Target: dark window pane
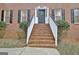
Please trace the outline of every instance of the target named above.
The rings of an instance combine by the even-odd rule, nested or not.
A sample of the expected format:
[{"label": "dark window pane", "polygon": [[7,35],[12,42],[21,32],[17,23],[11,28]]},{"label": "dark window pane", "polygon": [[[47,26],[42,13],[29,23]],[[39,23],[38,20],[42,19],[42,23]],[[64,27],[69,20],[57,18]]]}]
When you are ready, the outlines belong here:
[{"label": "dark window pane", "polygon": [[10,10],[10,23],[12,23],[13,14],[13,10]]},{"label": "dark window pane", "polygon": [[4,10],[2,10],[1,15],[1,21],[4,21]]},{"label": "dark window pane", "polygon": [[21,10],[18,10],[18,23],[20,23],[21,19]]},{"label": "dark window pane", "polygon": [[65,20],[65,11],[66,10],[62,9],[62,20]]},{"label": "dark window pane", "polygon": [[30,19],[30,10],[28,8],[27,13],[27,18],[28,22],[32,21]]},{"label": "dark window pane", "polygon": [[55,16],[54,9],[52,9],[52,13],[51,16],[53,20],[55,20]]},{"label": "dark window pane", "polygon": [[71,9],[71,23],[74,23],[74,9]]}]

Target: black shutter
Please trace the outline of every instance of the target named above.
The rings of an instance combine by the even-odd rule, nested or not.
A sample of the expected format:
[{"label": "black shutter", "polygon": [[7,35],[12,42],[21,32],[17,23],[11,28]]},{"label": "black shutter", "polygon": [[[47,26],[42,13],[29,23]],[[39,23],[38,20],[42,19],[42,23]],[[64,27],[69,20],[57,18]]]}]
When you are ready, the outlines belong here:
[{"label": "black shutter", "polygon": [[62,9],[62,20],[65,20],[65,11],[66,10]]},{"label": "black shutter", "polygon": [[20,23],[21,19],[21,10],[18,10],[18,23]]},{"label": "black shutter", "polygon": [[52,9],[52,13],[51,16],[54,21],[55,19],[55,11],[56,10]]},{"label": "black shutter", "polygon": [[27,12],[27,19],[29,23],[31,21],[30,16],[30,9],[28,9]]},{"label": "black shutter", "polygon": [[2,10],[1,13],[1,21],[4,21],[4,10]]},{"label": "black shutter", "polygon": [[10,23],[12,23],[13,17],[13,10],[10,10]]},{"label": "black shutter", "polygon": [[71,9],[71,23],[74,23],[74,9]]}]

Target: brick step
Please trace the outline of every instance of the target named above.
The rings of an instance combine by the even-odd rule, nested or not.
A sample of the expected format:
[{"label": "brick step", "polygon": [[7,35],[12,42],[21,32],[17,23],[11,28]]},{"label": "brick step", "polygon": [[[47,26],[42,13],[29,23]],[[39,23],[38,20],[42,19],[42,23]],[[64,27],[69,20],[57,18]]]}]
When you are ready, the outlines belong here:
[{"label": "brick step", "polygon": [[50,30],[50,29],[45,27],[41,27],[37,28],[38,27],[32,27],[36,30],[40,30],[38,29],[42,30],[45,29],[46,30]]},{"label": "brick step", "polygon": [[37,29],[36,31],[35,29],[31,31],[35,32],[39,32],[37,31],[42,32],[44,31],[45,32],[50,32],[52,30],[44,30],[46,29],[41,30]]},{"label": "brick step", "polygon": [[51,34],[53,33],[45,32],[32,32],[32,34],[42,34],[40,35],[47,34]]},{"label": "brick step", "polygon": [[38,27],[32,27],[36,30],[38,29],[42,30],[44,29],[47,30],[51,30],[50,27],[42,27],[36,28]]},{"label": "brick step", "polygon": [[52,37],[54,35],[33,35],[30,37],[46,37],[44,38],[48,37]]},{"label": "brick step", "polygon": [[45,26],[50,26],[47,24],[35,24],[35,26],[42,26],[40,27]]},{"label": "brick step", "polygon": [[40,39],[31,39],[28,41],[56,41],[53,39],[44,39],[46,38],[42,39],[38,38]]},{"label": "brick step", "polygon": [[51,34],[36,34],[38,33],[34,34],[33,32],[32,36],[54,36]]},{"label": "brick step", "polygon": [[37,28],[37,26],[35,27],[34,25],[34,29],[40,29],[44,29],[42,28],[47,29],[51,27],[45,26],[40,26]]},{"label": "brick step", "polygon": [[32,47],[38,47],[49,48],[55,48],[55,44],[30,44],[27,46]]},{"label": "brick step", "polygon": [[41,32],[47,32],[51,33],[51,30],[31,30],[34,32],[38,32],[36,33]]},{"label": "brick step", "polygon": [[33,37],[32,35],[31,39],[44,39],[42,38],[47,39],[53,39],[53,37]]},{"label": "brick step", "polygon": [[39,25],[44,26],[48,26],[48,24],[35,24],[35,26],[41,26]]},{"label": "brick step", "polygon": [[47,36],[31,36],[31,38],[43,38],[47,39],[50,38],[48,39],[53,38],[55,37]]},{"label": "brick step", "polygon": [[47,36],[50,37],[54,35],[47,35],[41,34],[43,35],[39,34],[41,35],[35,35],[33,33],[31,37],[45,37]]},{"label": "brick step", "polygon": [[52,31],[49,29],[34,29],[31,31]]},{"label": "brick step", "polygon": [[[51,27],[47,26],[35,26],[32,28],[36,29],[47,29]],[[37,28],[37,27],[38,27],[39,28]]]},{"label": "brick step", "polygon": [[54,38],[30,38],[30,40],[54,40]]},{"label": "brick step", "polygon": [[56,42],[53,40],[30,40],[29,44],[35,44],[33,43],[38,44],[47,44],[51,43],[52,44]]},{"label": "brick step", "polygon": [[33,26],[36,27],[38,26],[41,27],[48,27],[50,26],[45,24],[43,25],[36,24],[36,25]]},{"label": "brick step", "polygon": [[44,31],[45,32],[50,32],[52,30],[48,30],[44,29],[42,30],[36,29],[38,30],[33,29],[32,31],[36,32],[40,31],[40,32]]}]

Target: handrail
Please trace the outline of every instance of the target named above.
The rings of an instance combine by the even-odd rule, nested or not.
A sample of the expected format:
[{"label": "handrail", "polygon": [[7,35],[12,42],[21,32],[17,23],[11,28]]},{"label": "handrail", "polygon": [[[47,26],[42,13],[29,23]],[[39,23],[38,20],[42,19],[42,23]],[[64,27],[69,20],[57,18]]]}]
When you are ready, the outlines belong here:
[{"label": "handrail", "polygon": [[55,39],[55,44],[57,47],[57,34],[58,28],[55,22],[54,21],[50,16],[49,19],[49,23],[50,27]]},{"label": "handrail", "polygon": [[26,43],[27,45],[29,40],[32,30],[34,25],[34,21],[35,17],[33,17],[28,27],[27,32],[27,39]]}]

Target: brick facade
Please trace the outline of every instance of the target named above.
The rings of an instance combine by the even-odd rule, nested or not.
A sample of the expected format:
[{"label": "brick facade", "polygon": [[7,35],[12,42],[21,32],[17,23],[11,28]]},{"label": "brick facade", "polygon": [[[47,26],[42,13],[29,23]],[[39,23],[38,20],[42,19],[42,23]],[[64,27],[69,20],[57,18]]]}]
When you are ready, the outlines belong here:
[{"label": "brick facade", "polygon": [[[18,10],[23,10],[30,9],[31,16],[34,16],[35,14],[35,8],[39,6],[45,6],[49,8],[49,15],[51,15],[51,11],[52,9],[61,8],[65,10],[65,21],[67,21],[70,25],[70,29],[72,32],[79,31],[79,24],[75,24],[71,23],[71,9],[78,8],[79,8],[79,4],[77,3],[25,3],[21,4],[23,3],[17,3],[19,4],[15,3],[7,4],[9,3],[2,4],[1,2],[0,6],[0,10],[13,10],[13,20],[16,20],[17,24],[18,22],[17,23],[18,17]],[[1,11],[0,13],[0,21],[1,19]],[[14,23],[14,25],[15,25],[15,24]]]}]

